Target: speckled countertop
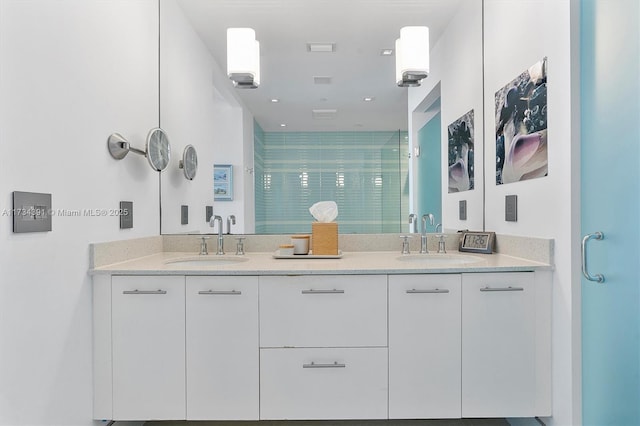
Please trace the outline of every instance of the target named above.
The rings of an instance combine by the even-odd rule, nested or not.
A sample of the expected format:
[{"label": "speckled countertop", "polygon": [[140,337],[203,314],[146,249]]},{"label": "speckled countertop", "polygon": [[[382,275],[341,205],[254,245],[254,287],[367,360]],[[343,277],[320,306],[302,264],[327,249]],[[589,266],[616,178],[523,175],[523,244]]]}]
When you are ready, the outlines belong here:
[{"label": "speckled countertop", "polygon": [[[487,272],[529,271],[551,269],[551,265],[503,254],[474,254],[449,251],[445,256],[433,253],[422,255],[414,253],[404,256],[395,251],[364,251],[362,252],[343,252],[341,258],[331,259],[327,258],[313,259],[303,256],[292,259],[274,258],[275,253],[250,252],[243,256],[227,255],[222,256],[210,255],[202,256],[192,252],[160,252],[90,269],[90,274],[133,275],[278,275],[351,274],[414,274],[437,273]],[[207,264],[208,259],[230,261],[225,264]]]}]

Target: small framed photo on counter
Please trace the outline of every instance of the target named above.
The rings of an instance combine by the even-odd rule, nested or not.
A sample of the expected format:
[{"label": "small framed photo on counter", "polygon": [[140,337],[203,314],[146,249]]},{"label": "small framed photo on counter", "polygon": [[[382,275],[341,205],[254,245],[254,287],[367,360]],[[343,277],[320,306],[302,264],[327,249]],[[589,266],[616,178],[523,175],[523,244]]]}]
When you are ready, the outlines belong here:
[{"label": "small framed photo on counter", "polygon": [[223,165],[215,164],[213,173],[214,199],[216,201],[233,201],[233,169],[232,165]]},{"label": "small framed photo on counter", "polygon": [[495,232],[463,232],[460,241],[459,252],[468,252],[489,254],[493,253],[495,238]]}]

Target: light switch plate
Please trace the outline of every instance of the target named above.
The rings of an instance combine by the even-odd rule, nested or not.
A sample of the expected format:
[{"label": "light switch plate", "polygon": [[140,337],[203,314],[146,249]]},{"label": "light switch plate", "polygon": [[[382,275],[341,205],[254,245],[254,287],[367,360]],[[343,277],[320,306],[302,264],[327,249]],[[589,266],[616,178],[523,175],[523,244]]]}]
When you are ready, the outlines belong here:
[{"label": "light switch plate", "polygon": [[206,206],[205,213],[205,222],[207,222],[208,223],[211,217],[212,215],[213,217],[213,206]]},{"label": "light switch plate", "polygon": [[460,200],[459,203],[459,220],[467,220],[467,201],[465,200]]},{"label": "light switch plate", "polygon": [[186,205],[181,205],[181,224],[183,225],[187,225],[188,223],[188,206]]},{"label": "light switch plate", "polygon": [[47,232],[52,230],[52,196],[48,193],[38,193],[13,191],[13,233],[41,232]]},{"label": "light switch plate", "polygon": [[517,220],[517,195],[507,195],[505,198],[505,221],[516,222]]},{"label": "light switch plate", "polygon": [[129,229],[133,228],[133,202],[129,201],[120,201],[120,229]]}]

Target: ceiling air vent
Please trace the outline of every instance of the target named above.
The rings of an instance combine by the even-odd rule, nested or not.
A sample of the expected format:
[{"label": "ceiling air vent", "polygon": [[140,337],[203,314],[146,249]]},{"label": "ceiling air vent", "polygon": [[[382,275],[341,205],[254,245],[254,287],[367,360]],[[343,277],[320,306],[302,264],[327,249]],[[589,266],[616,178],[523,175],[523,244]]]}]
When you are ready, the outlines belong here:
[{"label": "ceiling air vent", "polygon": [[325,85],[333,83],[332,82],[332,77],[328,76],[313,76],[314,84],[320,85],[323,84]]},{"label": "ceiling air vent", "polygon": [[331,53],[335,52],[336,46],[335,42],[324,43],[312,42],[307,42],[307,51],[317,53]]},{"label": "ceiling air vent", "polygon": [[337,114],[337,110],[335,109],[315,109],[313,110],[312,111],[312,118],[316,120],[330,120],[335,119]]}]

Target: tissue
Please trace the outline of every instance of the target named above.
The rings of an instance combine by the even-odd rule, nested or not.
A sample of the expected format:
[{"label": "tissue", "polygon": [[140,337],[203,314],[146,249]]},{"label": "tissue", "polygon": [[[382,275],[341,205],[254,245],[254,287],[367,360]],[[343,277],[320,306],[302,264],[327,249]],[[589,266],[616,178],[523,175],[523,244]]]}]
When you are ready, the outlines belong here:
[{"label": "tissue", "polygon": [[338,214],[338,209],[337,204],[333,201],[321,201],[312,205],[309,209],[310,214],[319,222],[326,223],[332,222],[337,218]]}]

